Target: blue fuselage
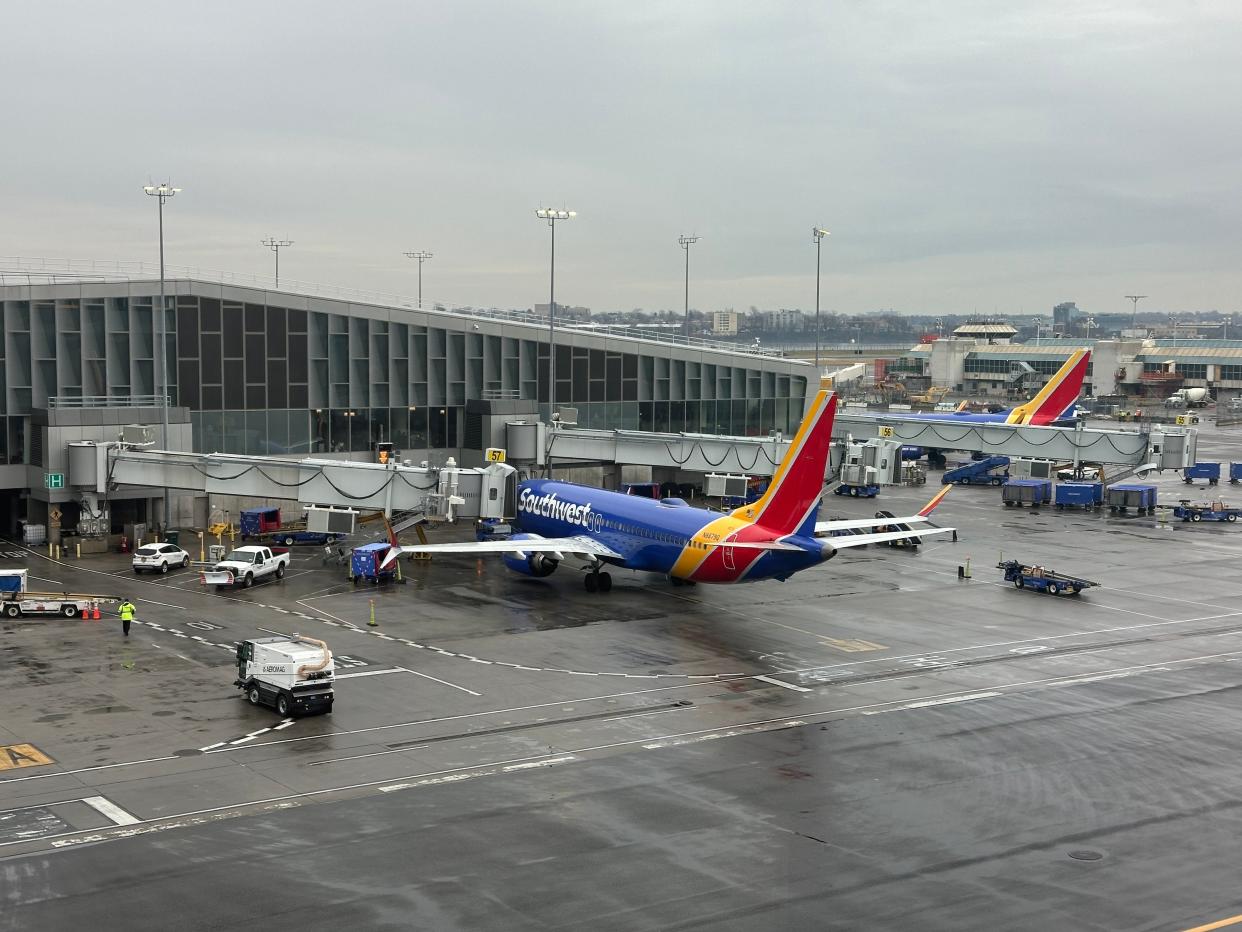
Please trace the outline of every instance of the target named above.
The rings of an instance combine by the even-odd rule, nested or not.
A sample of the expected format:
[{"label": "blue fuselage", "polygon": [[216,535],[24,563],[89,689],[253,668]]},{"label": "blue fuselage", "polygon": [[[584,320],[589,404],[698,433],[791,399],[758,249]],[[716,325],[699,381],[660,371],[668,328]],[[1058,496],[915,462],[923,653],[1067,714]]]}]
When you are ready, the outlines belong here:
[{"label": "blue fuselage", "polygon": [[798,549],[766,550],[727,546],[729,541],[771,541],[774,535],[750,521],[689,506],[678,499],[655,500],[551,480],[530,480],[519,484],[515,531],[550,538],[588,536],[619,554],[621,559],[607,557],[606,562],[626,568],[706,582],[733,582],[766,578],[783,579],[828,558],[823,544],[814,538],[797,535],[782,536],[779,540]]}]

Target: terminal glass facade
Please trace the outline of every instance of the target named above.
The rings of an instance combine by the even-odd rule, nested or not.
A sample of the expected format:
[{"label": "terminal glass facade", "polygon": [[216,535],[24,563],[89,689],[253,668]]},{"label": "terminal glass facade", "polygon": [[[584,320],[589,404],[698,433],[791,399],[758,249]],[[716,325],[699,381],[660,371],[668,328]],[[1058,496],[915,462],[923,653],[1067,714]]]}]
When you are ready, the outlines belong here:
[{"label": "terminal glass facade", "polygon": [[[281,295],[253,292],[261,303],[193,293],[195,283],[181,282],[167,312],[169,391],[173,404],[190,408],[197,451],[248,454],[363,452],[382,439],[407,452],[462,447],[465,404],[469,398],[528,399],[547,406],[548,356],[546,329],[497,321],[367,306],[363,314],[289,308],[273,303]],[[557,330],[556,404],[576,407],[580,427],[755,435],[796,430],[805,406],[808,368],[787,361]],[[104,291],[96,298],[84,284],[80,298],[3,301],[4,339],[0,346],[0,411],[5,427],[0,443],[6,462],[23,462],[27,416],[50,397],[96,399],[93,403],[156,392],[154,315],[159,296]]]}]

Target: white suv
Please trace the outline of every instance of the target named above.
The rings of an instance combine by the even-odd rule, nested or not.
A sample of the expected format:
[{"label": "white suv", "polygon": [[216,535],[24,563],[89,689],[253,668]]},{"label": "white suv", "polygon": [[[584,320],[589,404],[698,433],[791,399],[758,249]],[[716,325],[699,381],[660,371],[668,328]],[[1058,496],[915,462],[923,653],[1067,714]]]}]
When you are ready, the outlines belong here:
[{"label": "white suv", "polygon": [[183,568],[188,567],[191,561],[190,554],[177,546],[165,543],[142,546],[135,551],[132,563],[135,574],[139,574],[144,570],[158,571],[162,574],[168,573],[171,568],[176,567]]}]

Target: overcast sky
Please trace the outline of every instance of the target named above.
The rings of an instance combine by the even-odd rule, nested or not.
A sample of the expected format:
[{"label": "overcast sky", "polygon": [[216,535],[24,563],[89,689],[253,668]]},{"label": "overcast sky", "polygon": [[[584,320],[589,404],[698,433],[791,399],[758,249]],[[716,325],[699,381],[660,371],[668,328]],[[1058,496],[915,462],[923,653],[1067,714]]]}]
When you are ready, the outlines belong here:
[{"label": "overcast sky", "polygon": [[520,308],[548,300],[549,230],[533,213],[540,204],[575,209],[579,217],[557,226],[557,302],[603,309],[682,307],[684,258],[677,236],[698,233],[689,268],[691,307],[815,307],[813,224],[825,225],[821,307],[846,312],[1045,312],[1064,299],[1094,312],[1125,311],[1127,293],[1147,294],[1149,309],[1242,308],[1242,54],[1242,5],[1235,1],[992,0],[775,2],[349,2],[71,3],[7,3],[0,69],[6,89],[0,180],[0,255],[157,259],[155,204],[140,186],[167,178],[185,189],[165,210],[168,263],[270,275],[273,255],[258,243],[270,234],[295,241],[281,256],[282,277],[414,294],[418,267],[401,252],[427,249],[423,297],[458,304]]}]

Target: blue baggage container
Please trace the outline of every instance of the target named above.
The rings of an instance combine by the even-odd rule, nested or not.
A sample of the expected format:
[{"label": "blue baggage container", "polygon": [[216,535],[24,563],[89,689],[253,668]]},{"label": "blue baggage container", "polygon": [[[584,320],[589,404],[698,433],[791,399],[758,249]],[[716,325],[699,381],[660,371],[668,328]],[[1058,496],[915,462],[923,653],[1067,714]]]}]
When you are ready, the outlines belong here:
[{"label": "blue baggage container", "polygon": [[1220,463],[1210,462],[1200,462],[1183,469],[1183,479],[1186,484],[1191,484],[1197,479],[1207,479],[1210,485],[1216,485],[1219,481],[1221,473]]},{"label": "blue baggage container", "polygon": [[388,542],[376,542],[353,548],[351,556],[350,573],[351,579],[356,586],[364,579],[373,583],[392,578],[396,572],[396,560],[385,567],[381,565],[391,546]]},{"label": "blue baggage container", "polygon": [[1056,509],[1062,509],[1066,507],[1080,507],[1086,509],[1101,507],[1104,500],[1103,482],[1062,482],[1056,486],[1054,494],[1054,501]]},{"label": "blue baggage container", "polygon": [[256,508],[241,510],[239,528],[243,541],[248,537],[279,529],[281,524],[280,508]]},{"label": "blue baggage container", "polygon": [[1108,486],[1106,500],[1111,514],[1125,513],[1132,508],[1139,514],[1150,514],[1154,512],[1157,500],[1157,487],[1151,484],[1129,483],[1118,483]]},{"label": "blue baggage container", "polygon": [[1024,504],[1030,504],[1033,508],[1051,502],[1053,481],[1046,479],[1008,479],[1002,489],[1002,501],[1006,507],[1020,507]]},{"label": "blue baggage container", "polygon": [[1242,481],[1242,463],[1237,463],[1231,462],[1229,469],[1229,480],[1231,484],[1236,484],[1240,481]]}]

